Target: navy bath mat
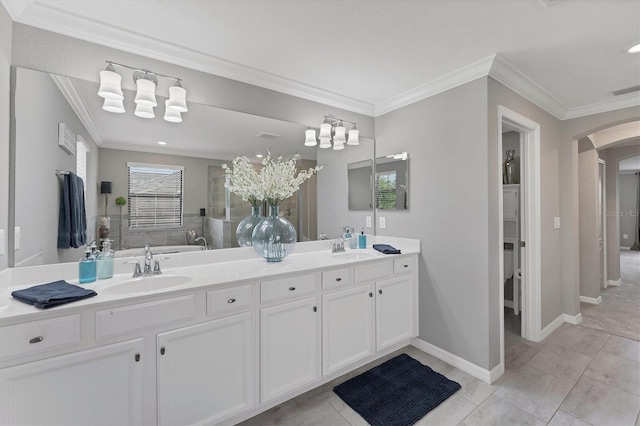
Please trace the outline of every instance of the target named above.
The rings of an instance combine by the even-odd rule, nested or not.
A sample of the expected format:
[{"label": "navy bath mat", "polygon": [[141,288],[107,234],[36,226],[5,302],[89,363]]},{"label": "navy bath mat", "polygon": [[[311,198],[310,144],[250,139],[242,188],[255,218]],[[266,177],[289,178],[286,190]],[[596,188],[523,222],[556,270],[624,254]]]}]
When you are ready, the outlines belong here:
[{"label": "navy bath mat", "polygon": [[458,390],[461,386],[405,354],[401,354],[382,364],[335,387],[334,391],[343,401],[357,412],[370,424],[374,426],[405,426],[412,425]]}]

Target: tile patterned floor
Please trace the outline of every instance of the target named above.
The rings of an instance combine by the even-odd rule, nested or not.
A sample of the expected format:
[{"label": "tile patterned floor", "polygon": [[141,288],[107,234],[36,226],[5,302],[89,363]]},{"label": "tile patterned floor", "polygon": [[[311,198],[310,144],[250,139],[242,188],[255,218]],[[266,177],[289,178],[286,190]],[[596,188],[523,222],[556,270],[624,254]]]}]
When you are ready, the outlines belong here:
[{"label": "tile patterned floor", "polygon": [[[405,348],[269,410],[242,423],[242,425],[367,425],[365,421],[331,391],[334,386],[383,362],[399,353],[405,353],[463,385],[459,391],[419,421],[416,425],[583,425],[640,426],[640,342],[618,334],[619,328],[608,329],[564,324],[543,342],[537,343],[527,341],[507,329],[505,336],[506,372],[495,384],[489,385],[446,363],[411,346]],[[629,327],[623,329],[635,333],[640,329],[638,323]],[[628,301],[640,305],[640,297]],[[632,267],[634,275],[639,273]],[[604,293],[605,302],[609,295]],[[615,293],[615,286],[609,293]]]}]

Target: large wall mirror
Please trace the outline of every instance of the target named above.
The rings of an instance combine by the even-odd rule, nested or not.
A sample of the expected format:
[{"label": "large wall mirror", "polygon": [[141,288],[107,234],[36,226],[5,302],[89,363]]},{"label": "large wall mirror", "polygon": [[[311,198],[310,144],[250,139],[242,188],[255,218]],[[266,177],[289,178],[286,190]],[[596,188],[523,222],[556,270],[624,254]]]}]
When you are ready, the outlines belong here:
[{"label": "large wall mirror", "polygon": [[[349,215],[347,205],[347,163],[374,159],[374,141],[362,136],[360,146],[349,147],[343,151],[321,150],[303,145],[306,126],[298,124],[190,102],[182,123],[171,123],[163,120],[164,107],[156,107],[156,117],[147,119],[134,116],[134,93],[125,91],[125,113],[117,114],[102,110],[103,99],[97,96],[98,83],[19,68],[15,68],[12,141],[13,148],[14,196],[10,206],[13,210],[15,226],[20,228],[19,247],[15,247],[12,267],[78,261],[84,249],[57,249],[59,199],[62,179],[56,171],[76,171],[76,154],[72,155],[58,145],[58,123],[64,123],[71,135],[81,138],[87,147],[85,188],[88,242],[97,237],[101,216],[110,217],[109,238],[114,240],[115,248],[124,250],[144,246],[173,246],[190,244],[188,230],[204,236],[212,248],[236,247],[235,228],[240,220],[251,213],[250,205],[225,191],[222,164],[241,154],[259,162],[258,154],[265,155],[268,149],[275,156],[300,155],[299,166],[305,168],[320,164],[326,165],[318,176],[308,180],[294,196],[282,203],[280,210],[296,226],[299,241],[315,240],[321,232],[330,235],[351,220],[356,227],[364,222],[364,216],[355,218]],[[128,163],[178,166],[184,168],[183,227],[148,230],[128,228],[127,205],[121,210],[114,200],[120,196],[128,198]],[[111,194],[101,194],[101,182],[111,182]],[[334,203],[334,197],[344,199],[345,203]],[[164,105],[164,98],[157,95],[159,105]],[[372,210],[359,213],[371,215]]]},{"label": "large wall mirror", "polygon": [[376,158],[375,163],[375,197],[376,209],[381,210],[408,210],[409,206],[409,156],[407,152],[400,153]]},{"label": "large wall mirror", "polygon": [[348,176],[348,206],[349,210],[371,210],[373,206],[373,161],[369,159],[361,161],[347,164]]}]

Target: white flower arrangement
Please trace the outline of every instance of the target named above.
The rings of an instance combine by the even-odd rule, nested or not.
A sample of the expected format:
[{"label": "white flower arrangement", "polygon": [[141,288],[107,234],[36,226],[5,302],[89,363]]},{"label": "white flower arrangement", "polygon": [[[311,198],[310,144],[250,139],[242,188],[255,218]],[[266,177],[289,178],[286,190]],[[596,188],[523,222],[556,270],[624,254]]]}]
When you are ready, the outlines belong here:
[{"label": "white flower arrangement", "polygon": [[262,161],[262,168],[258,171],[251,163],[247,157],[236,157],[233,161],[233,170],[223,163],[222,167],[229,176],[230,183],[224,185],[231,191],[238,195],[244,200],[256,205],[265,200],[271,205],[278,205],[283,200],[292,196],[299,188],[301,184],[323,168],[318,166],[297,172],[296,163],[299,158],[298,154],[285,160],[280,156],[273,160],[269,151]]}]

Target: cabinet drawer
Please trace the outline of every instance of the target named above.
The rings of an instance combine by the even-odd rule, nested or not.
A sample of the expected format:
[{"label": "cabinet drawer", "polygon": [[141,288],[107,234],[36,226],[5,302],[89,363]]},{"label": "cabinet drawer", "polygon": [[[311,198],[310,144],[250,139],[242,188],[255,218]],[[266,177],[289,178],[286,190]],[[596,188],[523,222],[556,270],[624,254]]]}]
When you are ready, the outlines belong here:
[{"label": "cabinet drawer", "polygon": [[241,286],[221,289],[207,292],[207,315],[216,314],[225,311],[252,307],[253,299],[252,285]]},{"label": "cabinet drawer", "polygon": [[394,260],[394,275],[409,273],[413,271],[414,267],[414,257],[406,257],[404,258]]},{"label": "cabinet drawer", "polygon": [[357,266],[355,268],[355,282],[360,283],[370,281],[374,281],[380,279],[386,278],[391,276],[392,272],[392,261],[381,261],[376,263]]},{"label": "cabinet drawer", "polygon": [[111,309],[96,312],[96,339],[99,340],[136,331],[152,328],[166,324],[183,320],[192,319],[195,314],[194,295],[189,295],[175,298]]},{"label": "cabinet drawer", "polygon": [[315,290],[316,278],[317,274],[305,274],[307,275],[302,275],[278,279],[261,282],[261,301],[262,303],[286,299],[304,295],[312,294]]},{"label": "cabinet drawer", "polygon": [[321,272],[322,289],[325,290],[337,287],[343,287],[351,284],[352,280],[350,270],[350,268],[342,268],[336,269]]},{"label": "cabinet drawer", "polygon": [[70,346],[80,343],[80,314],[66,316],[4,327],[0,328],[0,359],[4,360],[17,356],[28,355],[58,348]]}]

